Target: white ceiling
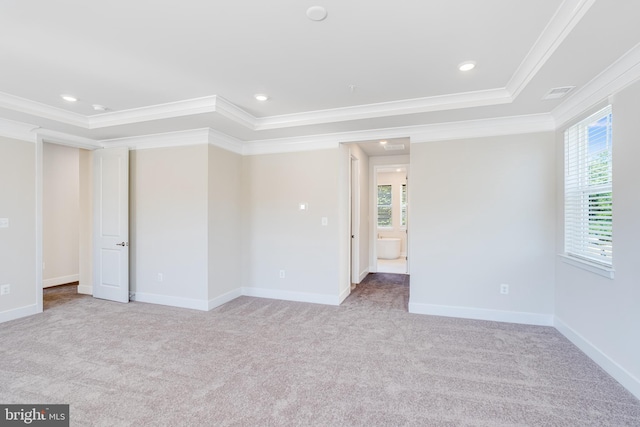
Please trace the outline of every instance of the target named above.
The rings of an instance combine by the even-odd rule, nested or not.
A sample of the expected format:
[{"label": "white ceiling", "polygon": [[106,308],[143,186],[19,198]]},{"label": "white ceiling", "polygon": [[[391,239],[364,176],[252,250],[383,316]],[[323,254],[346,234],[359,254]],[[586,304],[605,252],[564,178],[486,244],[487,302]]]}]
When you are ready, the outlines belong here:
[{"label": "white ceiling", "polygon": [[[629,69],[635,68],[640,34],[640,2],[624,0],[404,0],[393,2],[382,0],[354,1],[324,0],[167,1],[1,0],[0,5],[0,118],[32,124],[48,131],[103,141],[137,136],[209,128],[233,141],[252,142],[375,130],[519,116],[536,117],[569,109],[568,105],[586,97],[584,88],[616,61]],[[544,93],[557,86],[577,86],[565,100],[542,101]],[[312,5],[325,6],[329,16],[321,22],[310,21],[304,12]],[[467,59],[477,61],[477,68],[464,74],[456,66]],[[60,99],[63,92],[80,98],[74,105]],[[90,106],[97,103],[110,108],[106,113],[96,113]],[[253,98],[256,93],[267,93],[271,100],[261,103]]]}]

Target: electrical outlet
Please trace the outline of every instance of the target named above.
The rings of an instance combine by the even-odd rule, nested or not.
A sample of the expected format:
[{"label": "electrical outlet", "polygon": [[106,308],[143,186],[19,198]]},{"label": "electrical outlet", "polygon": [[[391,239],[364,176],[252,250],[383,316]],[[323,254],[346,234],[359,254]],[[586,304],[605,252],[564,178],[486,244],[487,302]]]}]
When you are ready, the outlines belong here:
[{"label": "electrical outlet", "polygon": [[505,295],[509,294],[509,285],[507,284],[501,284],[500,287],[500,293]]},{"label": "electrical outlet", "polygon": [[157,281],[159,282],[163,282],[163,273],[158,273],[157,277]]},{"label": "electrical outlet", "polygon": [[285,270],[280,270],[279,273],[279,277],[281,278],[285,278]]},{"label": "electrical outlet", "polygon": [[9,284],[5,284],[0,286],[0,295],[6,295],[10,294],[10,289],[11,285]]}]

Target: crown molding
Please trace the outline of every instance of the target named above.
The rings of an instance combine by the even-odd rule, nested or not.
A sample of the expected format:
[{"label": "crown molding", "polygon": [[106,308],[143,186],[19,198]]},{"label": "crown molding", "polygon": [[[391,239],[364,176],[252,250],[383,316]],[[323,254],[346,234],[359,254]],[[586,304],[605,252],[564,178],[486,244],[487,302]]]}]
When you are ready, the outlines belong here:
[{"label": "crown molding", "polygon": [[583,87],[578,90],[552,111],[552,114],[558,126],[562,127],[574,118],[620,91],[636,81],[640,79],[640,42],[623,55],[617,60]]},{"label": "crown molding", "polygon": [[559,46],[583,17],[596,0],[564,0],[518,68],[505,87],[514,99],[515,99],[534,77]]},{"label": "crown molding", "polygon": [[88,138],[78,136],[56,131],[43,128],[38,128],[36,132],[38,138],[42,139],[45,142],[49,142],[72,147],[93,150],[103,148],[103,146],[99,141]]},{"label": "crown molding", "polygon": [[243,155],[252,155],[284,153],[336,148],[340,143],[355,142],[376,139],[385,139],[409,137],[412,144],[455,139],[476,138],[514,134],[545,132],[551,132],[555,130],[555,121],[550,113],[454,122],[414,126],[379,129],[318,135],[312,136],[249,141],[244,143]]},{"label": "crown molding", "polygon": [[204,97],[191,99],[137,108],[119,111],[106,112],[88,117],[88,129],[95,129],[163,119],[186,116],[195,114],[216,112],[216,108],[218,97],[215,95]]},{"label": "crown molding", "polygon": [[[537,40],[505,87],[478,91],[360,105],[264,117],[258,118],[222,97],[216,95],[99,114],[86,116],[4,93],[0,93],[0,107],[14,110],[86,129],[96,129],[205,113],[217,113],[253,131],[277,129],[392,116],[511,103],[529,83],[553,53],[593,4],[596,0],[564,0]],[[230,145],[235,148],[235,142]]]},{"label": "crown molding", "polygon": [[246,128],[256,131],[258,119],[246,111],[222,97],[218,96],[217,98],[215,111],[219,114],[240,124]]},{"label": "crown molding", "polygon": [[208,142],[209,144],[234,153],[242,155],[244,150],[243,143],[242,141],[226,134],[213,129],[208,129]]},{"label": "crown molding", "polygon": [[246,156],[270,154],[277,154],[319,150],[337,148],[340,142],[339,134],[328,134],[326,135],[320,135],[263,140],[252,141],[244,143],[242,154]]},{"label": "crown molding", "polygon": [[39,128],[38,126],[6,119],[0,118],[0,136],[29,142],[36,142],[38,136],[33,131]]},{"label": "crown molding", "polygon": [[132,150],[137,150],[185,146],[205,144],[209,144],[209,128],[201,128],[192,130],[172,132],[131,137],[103,140],[101,141],[103,148],[120,147],[126,147]]},{"label": "crown molding", "polygon": [[79,127],[88,128],[88,119],[86,116],[34,101],[9,94],[0,91],[0,107],[8,109],[67,124]]},{"label": "crown molding", "polygon": [[505,117],[435,124],[423,126],[422,129],[416,131],[411,134],[411,143],[419,143],[459,139],[477,138],[506,135],[511,135],[542,132],[551,132],[555,130],[555,121],[550,113]]},{"label": "crown molding", "polygon": [[257,119],[255,130],[264,130],[356,120],[376,118],[454,109],[459,109],[480,106],[487,106],[514,102],[511,94],[503,88],[478,91],[386,102],[306,112],[266,117]]}]

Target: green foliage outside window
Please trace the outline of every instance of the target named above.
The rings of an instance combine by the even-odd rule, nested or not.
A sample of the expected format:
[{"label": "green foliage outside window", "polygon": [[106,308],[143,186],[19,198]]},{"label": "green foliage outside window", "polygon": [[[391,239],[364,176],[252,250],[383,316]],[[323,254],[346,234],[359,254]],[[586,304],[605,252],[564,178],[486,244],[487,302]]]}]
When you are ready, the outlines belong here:
[{"label": "green foliage outside window", "polygon": [[392,185],[378,185],[377,203],[378,215],[378,227],[392,227]]}]

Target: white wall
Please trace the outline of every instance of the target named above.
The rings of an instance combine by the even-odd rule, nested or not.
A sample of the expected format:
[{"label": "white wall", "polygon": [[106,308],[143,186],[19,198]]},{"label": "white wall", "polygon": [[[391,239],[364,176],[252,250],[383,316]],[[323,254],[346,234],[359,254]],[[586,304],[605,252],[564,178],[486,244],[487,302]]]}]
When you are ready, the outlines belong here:
[{"label": "white wall", "polygon": [[43,272],[43,286],[48,287],[78,281],[79,277],[79,232],[80,210],[79,185],[79,149],[55,144],[43,143],[43,261],[45,265]]},{"label": "white wall", "polygon": [[241,283],[242,259],[241,232],[242,226],[241,221],[242,203],[241,187],[242,165],[242,156],[229,152],[217,147],[209,146],[208,151],[208,262],[208,296],[211,308],[240,295]]},{"label": "white wall", "polygon": [[377,185],[392,185],[392,227],[377,227],[377,235],[384,238],[397,238],[401,239],[401,256],[407,256],[407,239],[406,226],[401,226],[401,193],[402,185],[406,183],[407,172],[381,172],[377,174]]},{"label": "white wall", "polygon": [[[346,182],[340,180],[341,172],[340,163],[342,150],[336,148],[321,151],[251,156],[244,158],[243,176],[245,197],[244,269],[247,273],[243,276],[245,292],[251,295],[336,304],[340,279],[340,240],[338,232],[339,216],[339,186]],[[308,210],[299,211],[299,203],[308,203]],[[322,226],[321,217],[328,218],[328,226]],[[279,270],[285,270],[285,278],[279,278]]]},{"label": "white wall", "polygon": [[[556,320],[558,328],[640,399],[640,188],[640,170],[637,163],[640,158],[640,145],[637,140],[640,133],[640,81],[615,96],[612,103],[613,111],[613,210],[614,258],[615,278],[612,280],[564,263],[558,259],[556,263]],[[558,224],[557,253],[563,253],[563,205],[562,201],[563,183],[560,177],[557,189],[559,196],[557,220]],[[562,132],[557,132],[558,174],[562,172],[563,138]]]},{"label": "white wall", "polygon": [[[208,309],[208,145],[204,145],[131,151],[130,160],[130,218],[131,290],[136,293],[135,300],[202,309]],[[163,281],[158,281],[158,274],[163,274]]]},{"label": "white wall", "polygon": [[[554,133],[545,133],[412,144],[409,194],[410,208],[411,299],[410,310],[414,312],[530,323],[551,324],[554,310],[555,184],[556,179]],[[510,284],[510,295],[499,294],[500,284]]]},{"label": "white wall", "polygon": [[93,212],[92,208],[93,194],[93,152],[81,148],[79,151],[79,281],[78,292],[91,295],[92,294],[93,272],[92,245],[93,227]]},{"label": "white wall", "polygon": [[35,169],[36,161],[36,145],[30,142],[26,142],[0,137],[0,183],[0,218],[9,218],[9,228],[0,228],[0,285],[10,284],[10,294],[0,296],[0,322],[9,320],[37,312],[36,271],[36,233],[35,229],[36,195]]}]

